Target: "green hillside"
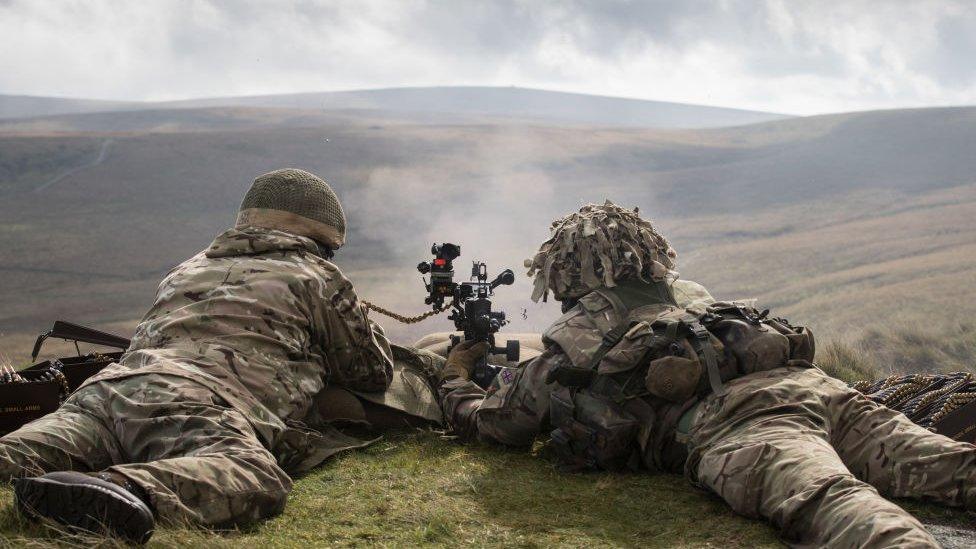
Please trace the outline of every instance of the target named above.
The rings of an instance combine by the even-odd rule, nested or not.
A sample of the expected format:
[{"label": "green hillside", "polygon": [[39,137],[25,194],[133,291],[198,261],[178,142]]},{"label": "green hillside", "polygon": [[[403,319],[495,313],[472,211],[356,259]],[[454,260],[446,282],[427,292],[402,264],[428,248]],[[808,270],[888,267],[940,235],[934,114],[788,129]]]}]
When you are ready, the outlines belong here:
[{"label": "green hillside", "polygon": [[[709,285],[719,297],[753,297],[830,338],[857,339],[869,329],[918,324],[937,331],[967,321],[969,310],[964,296],[973,289],[976,158],[965,150],[976,137],[976,109],[935,109],[873,112],[787,120],[737,128],[681,131],[552,127],[510,120],[461,124],[419,124],[373,111],[368,119],[349,112],[321,113],[309,119],[302,111],[221,108],[89,115],[54,117],[19,123],[0,138],[0,230],[3,260],[0,270],[0,350],[22,361],[30,338],[57,318],[127,327],[147,308],[158,279],[172,266],[197,251],[231,223],[240,198],[254,175],[282,166],[301,166],[323,175],[338,189],[350,218],[350,243],[336,258],[366,299],[408,312],[423,311],[420,277],[413,269],[435,240],[462,243],[463,259],[486,259],[492,270],[517,269],[545,237],[550,220],[587,202],[608,199],[639,207],[665,230],[678,250],[681,274]],[[516,287],[499,289],[498,302],[508,309],[514,331],[541,331],[557,314],[557,307],[528,303],[528,281],[521,277]],[[409,330],[380,318],[394,336],[406,340],[448,327],[446,320],[430,320]]]}]

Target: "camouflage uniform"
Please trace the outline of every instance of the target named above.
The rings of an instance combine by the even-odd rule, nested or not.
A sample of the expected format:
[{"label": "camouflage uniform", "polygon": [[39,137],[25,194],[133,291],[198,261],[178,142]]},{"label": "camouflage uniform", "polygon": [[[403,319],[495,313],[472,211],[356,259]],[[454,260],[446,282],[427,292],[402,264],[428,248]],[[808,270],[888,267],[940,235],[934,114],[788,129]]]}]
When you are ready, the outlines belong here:
[{"label": "camouflage uniform", "polygon": [[[752,517],[764,517],[780,527],[785,538],[796,543],[842,547],[938,547],[937,543],[916,519],[881,496],[917,498],[976,509],[976,447],[949,439],[918,427],[901,414],[881,406],[814,367],[782,367],[728,381],[723,396],[710,395],[686,412],[677,405],[656,404],[654,420],[637,433],[641,469],[685,472],[691,481],[722,496],[736,512]],[[530,445],[536,436],[552,430],[550,411],[560,386],[545,383],[549,372],[564,365],[578,364],[594,353],[608,327],[618,325],[625,317],[594,291],[563,316],[545,336],[546,352],[519,368],[503,371],[487,393],[463,378],[445,380],[440,388],[447,420],[461,437],[516,446]],[[677,283],[671,287],[679,306],[686,307],[695,299],[711,299],[700,285]]]},{"label": "camouflage uniform", "polygon": [[311,239],[272,229],[243,227],[224,232],[209,248],[172,270],[160,285],[154,304],[141,323],[127,353],[75,392],[59,410],[0,439],[0,475],[9,478],[60,470],[97,471],[105,469],[121,474],[145,491],[160,520],[190,520],[204,525],[225,526],[245,523],[280,513],[291,485],[289,476],[303,473],[337,452],[366,444],[323,423],[310,430],[303,422],[312,410],[314,398],[329,384],[357,391],[382,391],[389,385],[393,371],[391,349],[381,329],[369,321],[350,283],[333,264],[316,255],[318,247]]}]

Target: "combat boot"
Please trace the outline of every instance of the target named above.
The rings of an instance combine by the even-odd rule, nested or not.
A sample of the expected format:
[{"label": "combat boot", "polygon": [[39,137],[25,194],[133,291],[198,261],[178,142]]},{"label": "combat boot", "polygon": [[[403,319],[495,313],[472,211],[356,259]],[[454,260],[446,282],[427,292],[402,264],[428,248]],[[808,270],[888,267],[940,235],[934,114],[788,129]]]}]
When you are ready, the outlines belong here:
[{"label": "combat boot", "polygon": [[16,479],[15,484],[15,499],[18,510],[31,519],[45,518],[75,529],[102,535],[109,535],[140,544],[148,541],[154,531],[154,517],[144,492],[121,474],[107,472],[86,474],[78,472],[65,471],[49,473],[39,477]]}]

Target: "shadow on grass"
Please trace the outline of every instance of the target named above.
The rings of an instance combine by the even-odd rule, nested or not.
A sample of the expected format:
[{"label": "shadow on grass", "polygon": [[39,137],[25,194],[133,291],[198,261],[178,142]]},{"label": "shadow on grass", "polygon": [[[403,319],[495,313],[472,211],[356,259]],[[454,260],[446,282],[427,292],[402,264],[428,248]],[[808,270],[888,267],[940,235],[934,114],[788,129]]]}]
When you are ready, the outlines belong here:
[{"label": "shadow on grass", "polygon": [[774,529],[766,524],[735,515],[722,500],[693,486],[681,476],[660,474],[560,473],[548,461],[512,450],[476,446],[471,456],[483,472],[471,478],[473,512],[483,512],[487,519],[519,531],[530,537],[538,536],[559,544],[574,544],[586,539],[622,546],[670,546],[781,547]]}]

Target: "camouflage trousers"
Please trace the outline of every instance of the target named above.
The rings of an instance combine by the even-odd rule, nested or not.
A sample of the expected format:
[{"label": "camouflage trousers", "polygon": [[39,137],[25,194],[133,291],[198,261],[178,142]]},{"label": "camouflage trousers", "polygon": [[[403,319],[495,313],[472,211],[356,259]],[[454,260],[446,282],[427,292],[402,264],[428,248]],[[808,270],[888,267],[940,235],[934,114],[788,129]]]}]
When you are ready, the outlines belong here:
[{"label": "camouflage trousers", "polygon": [[939,547],[936,541],[915,518],[882,496],[916,498],[953,506],[976,507],[976,446],[952,440],[915,425],[902,414],[879,405],[815,368],[781,368],[740,378],[727,383],[728,391],[724,396],[709,396],[696,411],[691,428],[686,471],[695,482],[714,491],[741,515],[767,518],[782,529],[785,538],[796,543],[836,547]]},{"label": "camouflage trousers", "polygon": [[265,448],[244,416],[208,389],[182,378],[155,374],[150,374],[97,383],[79,389],[56,411],[0,438],[0,480],[66,470],[93,472],[106,470],[120,473],[147,492],[158,519],[165,522],[189,522],[216,527],[232,527],[280,514],[283,509],[292,481],[278,465],[275,456]]}]

